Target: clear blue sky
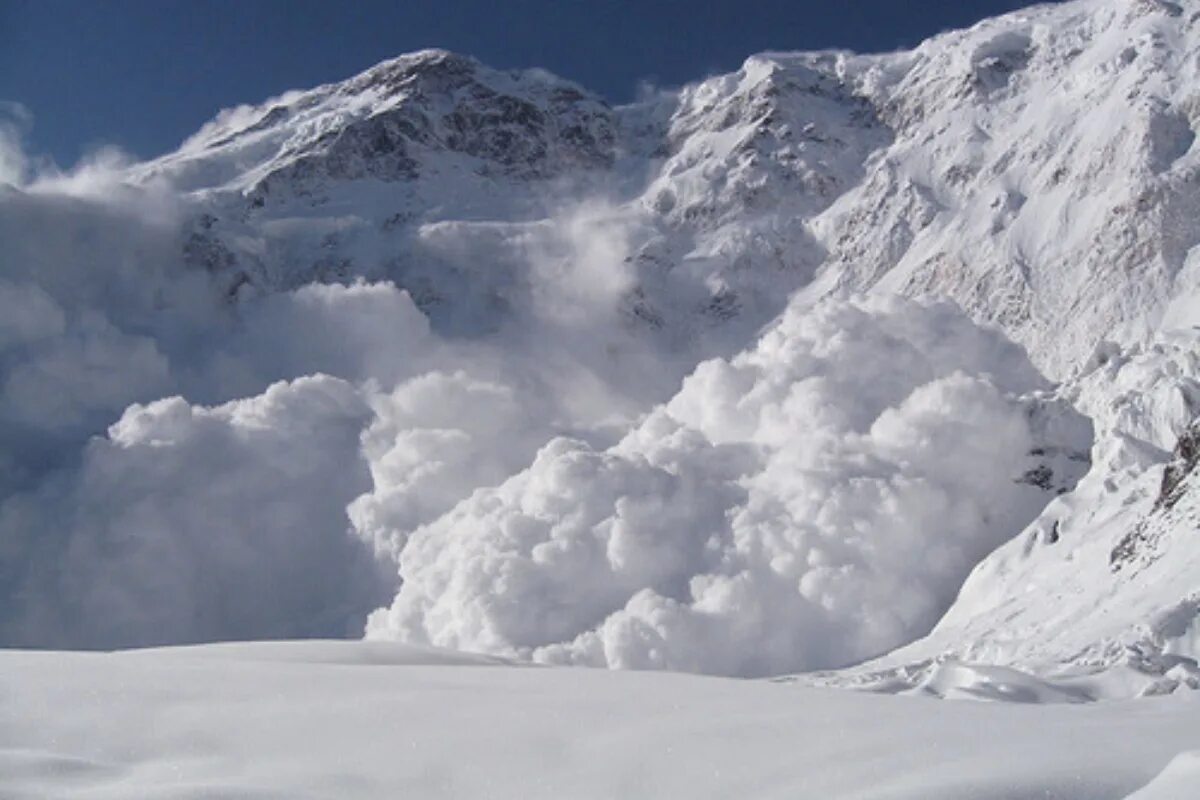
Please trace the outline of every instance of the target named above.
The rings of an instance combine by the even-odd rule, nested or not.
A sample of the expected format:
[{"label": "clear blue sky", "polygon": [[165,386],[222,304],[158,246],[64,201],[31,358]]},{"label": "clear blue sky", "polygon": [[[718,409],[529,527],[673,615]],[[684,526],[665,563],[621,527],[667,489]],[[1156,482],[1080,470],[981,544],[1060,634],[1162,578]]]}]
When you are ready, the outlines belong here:
[{"label": "clear blue sky", "polygon": [[112,143],[143,157],[169,151],[221,108],[349,76],[381,60],[411,50],[435,46],[468,53],[495,67],[542,66],[619,102],[631,99],[641,78],[670,86],[737,67],[748,54],[768,49],[849,48],[862,51],[889,50],[913,44],[934,33],[1029,4],[1020,0],[597,0],[458,0],[391,2],[347,0],[0,0],[0,100],[18,101],[32,113],[35,122],[27,135],[28,148],[68,166],[90,147]]}]

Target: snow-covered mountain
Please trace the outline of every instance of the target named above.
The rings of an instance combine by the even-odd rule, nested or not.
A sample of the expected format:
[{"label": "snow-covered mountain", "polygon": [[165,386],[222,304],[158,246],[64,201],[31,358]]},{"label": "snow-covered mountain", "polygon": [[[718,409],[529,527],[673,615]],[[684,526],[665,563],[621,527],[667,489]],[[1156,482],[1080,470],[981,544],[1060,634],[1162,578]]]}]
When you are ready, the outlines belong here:
[{"label": "snow-covered mountain", "polygon": [[621,294],[620,307],[628,326],[665,331],[671,346],[688,348],[710,327],[742,321],[729,346],[741,346],[757,327],[781,311],[788,292],[809,281],[822,253],[802,223],[860,180],[867,157],[890,139],[873,106],[836,74],[836,56],[755,58],[740,72],[617,110],[582,89],[538,70],[504,74],[445,51],[425,51],[389,61],[349,81],[223,113],[175,153],[133,170],[138,181],[166,180],[190,193],[199,208],[186,246],[189,262],[223,275],[229,290],[290,288],[315,279],[388,278],[407,290],[439,329],[455,333],[493,330],[508,312],[521,311],[540,276],[528,274],[529,248],[541,248],[555,258],[554,223],[576,205],[620,219],[621,265],[605,264]]},{"label": "snow-covered mountain", "polygon": [[1020,11],[894,54],[764,53],[738,70],[619,107],[543,70],[504,72],[438,49],[403,55],[345,81],[222,112],[175,152],[145,163],[94,166],[0,191],[5,268],[0,277],[0,537],[0,642],[98,647],[260,637],[362,634],[560,663],[669,668],[754,676],[872,663],[814,680],[891,690],[1080,699],[1171,690],[1200,683],[1200,486],[1195,459],[1200,378],[1200,2],[1077,0]]},{"label": "snow-covered mountain", "polygon": [[1192,325],[1196,236],[1198,158],[1193,143],[1199,110],[1193,8],[1154,0],[1109,0],[1038,7],[934,38],[911,52],[874,56],[769,53],[750,58],[740,71],[615,109],[584,90],[539,70],[505,74],[445,51],[425,51],[389,61],[348,81],[225,112],[173,154],[133,170],[140,180],[165,177],[212,209],[198,220],[187,250],[194,262],[228,273],[232,286],[286,287],[349,276],[388,277],[409,290],[438,324],[438,304],[500,310],[519,302],[520,267],[474,269],[466,289],[447,276],[473,255],[473,245],[496,261],[497,226],[532,225],[555,215],[565,201],[603,197],[633,217],[626,309],[646,326],[694,326],[696,313],[718,320],[748,314],[757,326],[780,310],[783,296],[821,276],[813,290],[876,290],[952,297],[976,319],[997,323],[1054,377],[1064,377],[1088,357],[1100,339],[1138,342],[1162,323]]}]

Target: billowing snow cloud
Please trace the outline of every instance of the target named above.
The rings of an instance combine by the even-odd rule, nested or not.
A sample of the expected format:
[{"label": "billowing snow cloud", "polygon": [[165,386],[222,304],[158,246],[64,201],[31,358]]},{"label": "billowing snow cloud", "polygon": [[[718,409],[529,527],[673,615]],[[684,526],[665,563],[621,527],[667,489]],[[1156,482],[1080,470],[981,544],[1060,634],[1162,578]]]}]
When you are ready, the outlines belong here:
[{"label": "billowing snow cloud", "polygon": [[28,164],[22,145],[22,138],[31,121],[31,116],[25,106],[9,101],[0,101],[0,186],[7,184],[14,186],[19,185],[25,180]]},{"label": "billowing snow cloud", "polygon": [[396,559],[412,530],[439,517],[476,488],[496,485],[527,464],[545,435],[545,422],[538,417],[538,404],[530,405],[512,386],[476,378],[461,370],[452,373],[430,372],[403,383],[390,392],[371,396],[376,418],[362,436],[363,451],[370,464],[374,489],[353,501],[348,510],[358,534],[380,554]]},{"label": "billowing snow cloud", "polygon": [[560,438],[543,447],[531,467],[494,489],[479,491],[444,517],[415,531],[400,557],[402,585],[392,605],[371,617],[368,634],[520,656],[551,662],[757,675],[840,665],[881,652],[926,632],[950,603],[975,561],[1029,523],[1048,498],[1045,491],[1018,479],[1037,463],[1030,451],[1087,446],[1091,431],[1081,417],[1043,399],[1018,399],[1017,393],[1043,387],[1022,351],[995,333],[978,328],[952,307],[888,300],[834,302],[789,313],[750,351],[733,359],[702,363],[676,396],[614,447],[598,451],[578,441]]},{"label": "billowing snow cloud", "polygon": [[[70,172],[48,170],[0,193],[0,494],[0,644],[72,647],[108,647],[235,638],[360,635],[368,612],[389,600],[397,587],[396,559],[410,531],[439,517],[478,487],[496,485],[525,466],[549,437],[567,430],[611,444],[619,425],[642,408],[648,385],[661,397],[683,369],[642,354],[620,360],[594,332],[611,324],[621,280],[594,298],[591,316],[532,315],[525,329],[514,325],[490,339],[445,337],[434,330],[407,292],[388,282],[308,285],[293,290],[228,297],[210,275],[182,263],[184,201],[167,186],[122,184],[120,170],[97,158]],[[607,260],[621,261],[620,224],[601,211],[572,211],[561,230],[545,225],[512,247],[530,271],[550,270],[546,287],[584,304]]]},{"label": "billowing snow cloud", "polygon": [[975,561],[1034,517],[1049,495],[1021,478],[1057,447],[1087,448],[1087,427],[1050,401],[1020,396],[1044,386],[1022,351],[946,306],[890,301],[838,301],[790,311],[742,356],[705,362],[678,388],[691,358],[625,323],[639,223],[601,203],[573,206],[552,222],[435,225],[421,233],[429,268],[495,256],[498,269],[462,270],[486,278],[464,310],[506,302],[509,316],[477,327],[433,324],[406,291],[386,281],[302,285],[292,291],[238,291],[182,260],[186,198],[166,185],[129,186],[113,163],[99,157],[71,172],[41,175],[0,198],[0,645],[106,647],[225,639],[360,635],[400,638],[556,662],[755,675],[847,663],[912,639],[933,625]]},{"label": "billowing snow cloud", "polygon": [[[528,462],[555,419],[552,400],[521,397],[522,388],[457,371],[431,371],[432,364],[474,360],[436,340],[408,295],[389,284],[306,287],[246,304],[244,322],[223,319],[217,310],[201,343],[129,335],[92,310],[73,315],[35,284],[0,284],[0,303],[8,304],[0,356],[8,358],[0,404],[0,434],[6,445],[0,473],[11,492],[0,498],[0,594],[6,601],[0,641],[33,645],[102,647],[217,639],[358,635],[367,613],[396,590],[395,555],[409,530],[438,516],[478,486],[496,484]],[[218,404],[204,407],[179,397],[152,400],[180,389]],[[119,418],[103,436],[86,441],[86,433],[109,415]]]},{"label": "billowing snow cloud", "polygon": [[369,484],[367,468],[359,454],[359,434],[371,411],[353,386],[334,378],[317,376],[274,385],[257,397],[208,408],[174,397],[129,407],[104,438],[93,439],[84,450],[80,468],[0,506],[0,533],[8,558],[1,561],[7,574],[24,573],[10,588],[1,633],[6,642],[69,647],[103,647],[233,639],[349,635],[390,583],[366,550],[348,533],[343,507]]}]

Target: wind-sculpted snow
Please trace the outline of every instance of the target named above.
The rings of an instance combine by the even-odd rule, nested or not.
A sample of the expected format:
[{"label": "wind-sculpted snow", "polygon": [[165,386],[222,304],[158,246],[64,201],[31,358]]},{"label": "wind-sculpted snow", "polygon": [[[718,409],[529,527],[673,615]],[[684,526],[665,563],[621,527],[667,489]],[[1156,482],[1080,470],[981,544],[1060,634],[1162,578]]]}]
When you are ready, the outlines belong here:
[{"label": "wind-sculpted snow", "polygon": [[[751,352],[701,364],[676,396],[614,447],[601,451],[565,438],[544,446],[530,468],[494,489],[480,491],[445,516],[415,532],[400,557],[401,589],[390,609],[372,617],[368,634],[558,662],[754,675],[845,664],[889,649],[932,628],[974,563],[1033,518],[1049,498],[1046,490],[1017,480],[1039,463],[1029,453],[1089,445],[1089,425],[1066,408],[1015,394],[1043,386],[1023,352],[992,332],[977,328],[952,307],[893,301],[831,302],[785,315]],[[1069,487],[1077,474],[1054,477]],[[1049,427],[1032,420],[1058,416]]]}]

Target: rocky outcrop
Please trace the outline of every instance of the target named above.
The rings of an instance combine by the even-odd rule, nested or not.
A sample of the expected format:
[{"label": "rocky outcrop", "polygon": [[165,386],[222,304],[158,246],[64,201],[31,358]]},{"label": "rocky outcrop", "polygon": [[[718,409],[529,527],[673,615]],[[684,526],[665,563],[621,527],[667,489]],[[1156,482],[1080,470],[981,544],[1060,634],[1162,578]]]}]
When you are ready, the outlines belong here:
[{"label": "rocky outcrop", "polygon": [[1159,494],[1155,504],[1155,510],[1169,509],[1173,508],[1186,491],[1185,480],[1196,472],[1197,465],[1200,461],[1200,417],[1180,436],[1174,452],[1174,460],[1165,467]]}]

